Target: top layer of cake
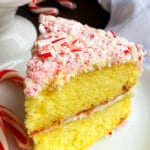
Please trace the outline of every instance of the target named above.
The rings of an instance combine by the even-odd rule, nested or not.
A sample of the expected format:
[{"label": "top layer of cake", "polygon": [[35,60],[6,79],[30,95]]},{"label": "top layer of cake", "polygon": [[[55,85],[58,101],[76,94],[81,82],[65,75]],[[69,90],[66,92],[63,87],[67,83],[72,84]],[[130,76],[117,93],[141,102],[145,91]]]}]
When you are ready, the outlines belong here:
[{"label": "top layer of cake", "polygon": [[145,53],[141,45],[135,44],[132,42],[130,42],[123,38],[117,37],[113,31],[106,32],[100,29],[95,29],[86,25],[83,25],[77,21],[64,19],[64,18],[57,17],[40,15],[40,28],[41,35],[34,45],[32,52],[33,56],[28,63],[26,82],[25,94],[30,97],[34,97],[44,88],[51,83],[51,90],[58,89],[62,87],[65,83],[69,81],[70,77],[72,77],[83,72],[92,71],[96,69],[101,69],[102,67],[109,66],[116,64],[124,63],[132,61],[136,63],[140,67]]}]

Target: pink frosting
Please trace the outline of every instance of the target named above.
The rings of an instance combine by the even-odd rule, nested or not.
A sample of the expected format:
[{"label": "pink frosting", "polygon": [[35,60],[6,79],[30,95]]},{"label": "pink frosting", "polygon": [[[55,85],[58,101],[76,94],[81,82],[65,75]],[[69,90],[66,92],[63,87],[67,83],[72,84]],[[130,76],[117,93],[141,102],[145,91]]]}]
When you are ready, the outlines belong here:
[{"label": "pink frosting", "polygon": [[41,34],[38,40],[36,41],[32,50],[33,57],[29,61],[27,67],[27,75],[25,81],[26,86],[25,90],[25,94],[30,97],[35,97],[42,89],[47,87],[48,84],[52,84],[51,85],[52,90],[59,89],[72,77],[83,72],[87,72],[96,69],[100,69],[105,66],[110,66],[113,64],[118,64],[127,62],[131,61],[136,62],[139,67],[141,66],[141,63],[145,55],[145,53],[141,45],[135,44],[126,40],[126,39],[116,36],[114,32],[112,31],[105,32],[104,30],[92,28],[87,25],[83,25],[79,22],[58,17],[40,15],[40,25],[39,27]]}]

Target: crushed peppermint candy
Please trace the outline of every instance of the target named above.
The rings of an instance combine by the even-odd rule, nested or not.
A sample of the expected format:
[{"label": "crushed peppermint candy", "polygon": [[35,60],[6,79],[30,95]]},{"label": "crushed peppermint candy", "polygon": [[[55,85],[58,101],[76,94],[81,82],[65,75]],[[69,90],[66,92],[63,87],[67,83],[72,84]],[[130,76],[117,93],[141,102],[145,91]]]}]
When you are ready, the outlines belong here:
[{"label": "crushed peppermint candy", "polygon": [[50,16],[40,15],[40,24],[39,29],[41,33],[40,38],[36,41],[32,51],[33,56],[28,63],[27,72],[27,76],[25,80],[26,86],[25,90],[25,94],[30,97],[35,97],[42,89],[47,87],[48,84],[51,84],[53,90],[55,89],[59,89],[72,77],[83,72],[87,72],[96,69],[100,69],[106,66],[111,66],[112,64],[116,64],[125,63],[131,61],[135,62],[140,67],[143,59],[145,55],[145,51],[143,50],[142,46],[129,41],[124,38],[119,37],[112,31],[105,32],[104,30],[92,28],[87,25],[83,25],[79,22],[58,17]]}]

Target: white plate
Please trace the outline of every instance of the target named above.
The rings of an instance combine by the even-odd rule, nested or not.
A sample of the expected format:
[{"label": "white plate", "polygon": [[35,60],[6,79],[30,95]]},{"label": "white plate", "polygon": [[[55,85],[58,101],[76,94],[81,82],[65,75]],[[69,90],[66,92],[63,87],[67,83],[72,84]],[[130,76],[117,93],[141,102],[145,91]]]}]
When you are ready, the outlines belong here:
[{"label": "white plate", "polygon": [[[89,150],[150,150],[150,71],[144,69],[143,73],[140,79],[140,82],[137,88],[137,92],[136,95],[133,100],[132,109],[132,113],[127,122],[115,130],[111,136],[107,136],[107,137],[94,144]],[[0,104],[2,104],[8,107],[13,111],[14,111],[17,117],[23,122],[24,118],[24,98],[22,90],[19,87],[12,83],[8,82],[1,82],[0,85]],[[25,72],[23,68],[20,68],[20,64],[14,68],[17,69],[21,71],[21,72]],[[11,144],[11,150],[18,150],[15,146]]]}]

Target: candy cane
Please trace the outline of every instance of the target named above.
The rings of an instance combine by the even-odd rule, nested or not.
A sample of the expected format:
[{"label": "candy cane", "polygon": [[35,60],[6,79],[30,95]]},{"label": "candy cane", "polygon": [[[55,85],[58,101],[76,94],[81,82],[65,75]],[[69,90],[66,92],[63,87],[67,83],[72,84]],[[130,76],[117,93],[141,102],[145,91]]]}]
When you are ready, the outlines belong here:
[{"label": "candy cane", "polygon": [[[31,147],[30,141],[28,135],[26,133],[25,129],[22,124],[18,121],[15,115],[7,108],[1,105],[0,106],[0,150],[9,150],[8,145],[7,139],[5,131],[5,126],[9,129],[13,136],[16,141],[17,145],[22,149],[30,149]],[[5,80],[12,81],[16,83],[19,83],[23,88],[23,78],[20,74],[20,73],[15,70],[7,69],[5,70],[0,70],[0,82]]]},{"label": "candy cane", "polygon": [[69,0],[54,0],[57,2],[61,5],[67,8],[72,10],[76,8],[77,7],[76,4]]},{"label": "candy cane", "polygon": [[[42,13],[43,14],[49,15],[53,15],[55,16],[59,14],[59,10],[57,8],[51,7],[46,7],[38,6],[38,4],[44,1],[47,1],[45,0],[31,0],[30,4],[29,5],[30,10],[35,13],[38,14]],[[76,8],[76,4],[74,3],[70,0],[55,0],[56,2],[65,7],[72,10]]]},{"label": "candy cane", "polygon": [[6,134],[6,132],[3,121],[1,115],[0,117],[0,150],[9,150],[8,145]]},{"label": "candy cane", "polygon": [[[26,133],[25,129],[22,124],[18,121],[16,117],[9,109],[5,107],[0,105],[0,117],[1,115],[0,120],[1,118],[0,123],[0,125],[3,121],[4,123],[4,125],[9,129],[13,136],[16,141],[17,145],[21,148],[24,149],[28,150],[26,149],[31,149],[30,139],[29,138],[27,134]],[[3,135],[3,142],[1,139],[1,144],[4,148],[4,150],[8,150],[8,146],[6,136],[4,135],[6,135],[4,131],[4,126],[1,125],[0,132],[1,135]]]},{"label": "candy cane", "polygon": [[18,83],[23,87],[23,80],[24,80],[22,76],[21,77],[20,73],[15,70],[7,69],[5,70],[0,70],[0,82],[6,80],[12,81]]},{"label": "candy cane", "polygon": [[31,0],[30,4],[29,5],[30,11],[34,12],[34,13],[38,14],[42,13],[48,15],[54,15],[54,16],[58,15],[59,12],[57,8],[49,7],[44,7],[38,6],[38,4],[46,0]]}]

